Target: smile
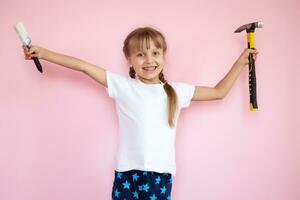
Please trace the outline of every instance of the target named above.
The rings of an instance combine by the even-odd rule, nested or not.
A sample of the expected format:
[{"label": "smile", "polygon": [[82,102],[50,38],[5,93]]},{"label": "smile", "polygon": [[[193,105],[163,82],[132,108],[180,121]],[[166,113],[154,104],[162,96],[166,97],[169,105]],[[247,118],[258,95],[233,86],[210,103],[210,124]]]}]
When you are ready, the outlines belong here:
[{"label": "smile", "polygon": [[143,67],[143,70],[148,71],[153,71],[158,67],[156,66],[151,66],[149,67]]}]

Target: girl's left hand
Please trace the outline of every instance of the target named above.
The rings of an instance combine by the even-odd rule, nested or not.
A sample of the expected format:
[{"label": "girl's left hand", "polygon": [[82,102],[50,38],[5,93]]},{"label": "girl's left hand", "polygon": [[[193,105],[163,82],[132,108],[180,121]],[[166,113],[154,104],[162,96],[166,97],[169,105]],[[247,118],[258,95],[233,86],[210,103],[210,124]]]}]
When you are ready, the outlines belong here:
[{"label": "girl's left hand", "polygon": [[249,62],[248,57],[251,52],[253,55],[253,59],[256,60],[257,56],[257,55],[259,52],[255,49],[247,49],[249,48],[245,49],[239,57],[237,61],[239,63],[243,66],[247,65]]}]

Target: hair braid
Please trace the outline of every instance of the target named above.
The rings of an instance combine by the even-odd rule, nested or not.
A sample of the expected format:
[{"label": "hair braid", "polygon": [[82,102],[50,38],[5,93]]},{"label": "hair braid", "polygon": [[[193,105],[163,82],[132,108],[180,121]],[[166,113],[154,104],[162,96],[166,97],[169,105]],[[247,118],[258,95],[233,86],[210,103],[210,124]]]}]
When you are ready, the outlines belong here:
[{"label": "hair braid", "polygon": [[129,72],[129,76],[134,79],[136,77],[136,73],[133,67],[134,66],[131,66]]},{"label": "hair braid", "polygon": [[171,128],[175,126],[175,117],[178,107],[178,102],[177,95],[174,89],[173,88],[164,77],[163,71],[161,71],[159,75],[159,78],[162,83],[163,81],[164,86],[163,86],[166,93],[168,97],[168,107],[169,113],[168,118],[168,122]]}]

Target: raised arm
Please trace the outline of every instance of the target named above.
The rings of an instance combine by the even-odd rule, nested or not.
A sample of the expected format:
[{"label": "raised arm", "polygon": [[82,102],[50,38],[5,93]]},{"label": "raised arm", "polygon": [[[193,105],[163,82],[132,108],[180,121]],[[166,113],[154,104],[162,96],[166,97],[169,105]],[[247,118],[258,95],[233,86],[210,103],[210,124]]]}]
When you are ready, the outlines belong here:
[{"label": "raised arm", "polygon": [[80,59],[70,56],[54,52],[42,47],[37,46],[33,46],[29,49],[23,46],[26,61],[27,60],[32,59],[32,57],[37,57],[40,59],[42,59],[71,69],[82,72],[86,74],[96,81],[101,84],[105,87],[107,87],[106,74],[106,72],[104,68],[91,64],[88,63]]},{"label": "raised arm", "polygon": [[232,87],[238,76],[242,70],[244,66],[248,64],[248,57],[250,53],[253,53],[254,57],[255,60],[258,53],[256,50],[249,49],[245,49],[233,65],[230,70],[222,80],[214,87],[210,87],[196,86],[196,88],[192,99],[193,101],[212,100],[221,99],[225,97],[228,93]]}]

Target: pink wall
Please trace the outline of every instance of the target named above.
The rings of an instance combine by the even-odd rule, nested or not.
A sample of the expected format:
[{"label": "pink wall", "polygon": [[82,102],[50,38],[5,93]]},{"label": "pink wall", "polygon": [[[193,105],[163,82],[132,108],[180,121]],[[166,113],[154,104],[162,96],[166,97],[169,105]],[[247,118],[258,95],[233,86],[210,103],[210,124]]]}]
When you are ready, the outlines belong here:
[{"label": "pink wall", "polygon": [[23,21],[35,45],[39,45],[55,51],[74,56],[118,73],[127,74],[127,66],[122,53],[122,43],[126,36],[133,28],[149,25],[157,28],[165,34],[169,46],[166,74],[169,80],[176,80],[204,86],[213,86],[222,79],[245,47],[246,35],[232,33],[240,25],[262,19],[266,27],[256,31],[256,46],[260,53],[257,62],[258,103],[260,111],[253,113],[248,110],[248,68],[244,70],[225,99],[218,101],[194,102],[181,115],[177,135],[177,162],[178,170],[173,184],[172,196],[174,200],[194,199],[217,200],[300,200],[299,129],[299,91],[296,80],[300,72],[299,48],[300,16],[300,4],[298,0],[264,1],[257,0],[249,1],[232,0],[221,2],[214,0],[205,2],[200,0],[164,1],[155,0],[149,1],[68,1],[52,0],[45,1],[29,0],[20,2],[15,0],[1,0],[0,5],[1,62],[0,85],[0,200],[7,200],[88,200],[110,199],[113,177],[114,158],[118,142],[116,113],[113,102],[107,95],[105,88],[83,74],[43,61],[44,74],[38,73],[32,61],[24,60],[20,42],[12,26],[18,21]]}]

